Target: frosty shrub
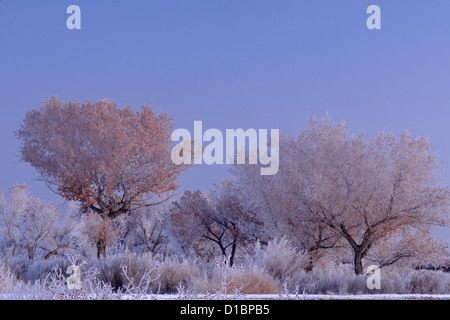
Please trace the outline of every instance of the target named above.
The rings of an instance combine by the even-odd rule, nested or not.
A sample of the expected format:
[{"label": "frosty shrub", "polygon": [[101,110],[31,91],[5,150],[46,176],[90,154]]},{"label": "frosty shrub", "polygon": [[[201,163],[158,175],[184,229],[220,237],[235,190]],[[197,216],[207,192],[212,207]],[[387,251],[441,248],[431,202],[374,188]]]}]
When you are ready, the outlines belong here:
[{"label": "frosty shrub", "polygon": [[4,263],[0,263],[0,294],[10,290],[8,289],[19,284],[19,282],[13,273]]},{"label": "frosty shrub", "polygon": [[153,285],[147,286],[147,280],[152,279],[152,283],[157,277],[155,269],[156,261],[151,254],[144,254],[140,255],[127,251],[128,252],[108,256],[104,259],[96,260],[95,263],[99,270],[99,279],[104,282],[110,284],[115,291],[128,291],[132,288],[141,292],[152,293]]},{"label": "frosty shrub", "polygon": [[409,293],[416,294],[450,294],[450,274],[438,271],[424,270],[418,270],[413,272],[406,278],[406,288]]},{"label": "frosty shrub", "polygon": [[[75,290],[69,287],[67,282],[69,275],[56,264],[44,278],[26,282],[22,281],[14,283],[3,290],[0,299],[15,300],[105,300],[116,299],[119,297],[113,291],[112,287],[108,283],[98,280],[98,270],[94,267],[88,267],[85,262],[68,257],[67,262],[71,265],[76,263],[81,266],[80,281],[80,289]],[[44,269],[47,266],[40,267],[35,265],[36,270]],[[40,272],[35,273],[40,276]]]},{"label": "frosty shrub", "polygon": [[[157,292],[154,289],[155,284],[153,283],[159,276],[156,271],[156,261],[152,253],[138,254],[130,252],[126,252],[123,256],[121,264],[122,278],[127,284],[132,286],[136,289],[139,288],[139,290],[147,290],[149,294]],[[143,281],[142,283],[143,278],[152,279],[152,284],[148,287],[142,287]]]},{"label": "frosty shrub", "polygon": [[342,265],[335,268],[315,268],[310,273],[302,272],[298,273],[295,277],[286,282],[286,286],[291,293],[295,291],[308,294],[348,294],[352,295],[363,294],[450,294],[450,274],[441,271],[402,269],[398,268],[388,269],[382,269],[381,278],[381,290],[368,290],[366,283],[367,278],[363,275],[355,275],[351,267]]},{"label": "frosty shrub", "polygon": [[26,281],[27,279],[27,272],[29,267],[32,263],[33,261],[28,258],[24,256],[16,256],[14,257],[5,257],[3,264],[14,274],[17,279]]},{"label": "frosty shrub", "polygon": [[211,288],[209,292],[225,295],[230,294],[271,294],[279,292],[279,282],[263,270],[259,269],[255,266],[248,268],[241,266],[229,266],[227,258],[217,260],[214,269],[211,274],[210,288]]},{"label": "frosty shrub", "polygon": [[123,257],[120,255],[112,255],[114,256],[109,256],[103,259],[99,260],[96,264],[99,269],[99,274],[98,276],[100,280],[111,285],[116,291],[123,287],[124,283],[125,283],[122,272],[122,265]]},{"label": "frosty shrub", "polygon": [[60,256],[55,256],[45,260],[39,260],[31,261],[26,271],[26,276],[24,280],[33,282],[39,280],[44,280],[50,273],[56,269],[65,271],[70,264],[67,258]]},{"label": "frosty shrub", "polygon": [[56,267],[62,270],[66,270],[70,264],[66,256],[53,256],[47,259],[30,260],[27,256],[21,255],[19,256],[5,257],[3,263],[14,275],[17,279],[26,282],[32,282],[45,279],[52,270]]},{"label": "frosty shrub", "polygon": [[280,240],[276,239],[270,241],[266,247],[261,246],[260,242],[256,242],[252,256],[247,254],[246,259],[247,265],[253,270],[257,268],[264,271],[281,281],[284,281],[288,278],[292,277],[304,268],[306,261],[305,255],[296,251],[289,241],[289,240],[283,237]]},{"label": "frosty shrub", "polygon": [[239,293],[246,294],[274,294],[279,292],[279,286],[278,282],[271,276],[265,272],[255,267],[249,269],[245,269],[241,272],[237,273],[235,279],[231,283],[231,288],[240,288]]},{"label": "frosty shrub", "polygon": [[147,289],[148,293],[175,293],[179,285],[191,287],[192,278],[200,278],[200,269],[195,263],[175,257],[167,257],[164,259],[160,256],[155,256],[149,253],[139,255],[131,252],[127,252],[124,254],[117,254],[98,261],[97,264],[99,268],[99,278],[103,281],[110,284],[116,290],[124,290],[128,284],[135,287],[140,284],[143,277],[150,277],[152,280]]},{"label": "frosty shrub", "polygon": [[199,267],[194,263],[190,261],[184,260],[174,257],[169,257],[165,259],[160,261],[159,261],[156,267],[156,273],[160,276],[155,282],[158,286],[157,290],[161,293],[176,293],[178,285],[185,286],[191,286],[193,279],[201,277],[201,272]]},{"label": "frosty shrub", "polygon": [[366,283],[365,277],[362,275],[355,275],[350,268],[343,267],[338,268],[329,268],[325,269],[321,268],[315,268],[310,272],[301,272],[294,278],[289,281],[288,289],[291,291],[297,291],[301,293],[312,294],[360,294],[365,293]]}]

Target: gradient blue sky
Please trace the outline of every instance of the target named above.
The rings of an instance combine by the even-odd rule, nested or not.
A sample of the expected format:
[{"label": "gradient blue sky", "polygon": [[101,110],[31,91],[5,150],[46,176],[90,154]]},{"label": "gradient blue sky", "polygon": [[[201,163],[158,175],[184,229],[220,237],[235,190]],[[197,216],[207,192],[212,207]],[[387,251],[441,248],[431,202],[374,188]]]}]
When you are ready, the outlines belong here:
[{"label": "gradient blue sky", "polygon": [[[16,183],[30,183],[34,194],[47,199],[54,199],[41,183],[32,181],[38,176],[29,165],[18,160],[17,153],[19,144],[14,135],[27,111],[40,105],[40,100],[55,95],[62,99],[97,100],[103,96],[113,99],[120,105],[130,104],[134,107],[147,104],[174,117],[177,126],[193,130],[193,120],[203,120],[204,128],[279,128],[295,134],[307,126],[307,117],[322,116],[327,112],[336,120],[345,120],[354,133],[363,130],[372,135],[382,128],[396,133],[411,128],[417,135],[429,135],[442,163],[440,171],[445,186],[450,184],[450,167],[450,0],[371,1],[359,0],[334,1],[264,0],[153,0],[149,1],[57,0],[34,1],[16,0],[0,0],[0,132],[1,146],[0,169],[0,191]],[[205,190],[226,176],[227,167],[201,165],[186,173],[179,181],[183,188],[198,188]],[[369,31],[366,27],[366,8],[372,4],[380,5],[382,12],[382,30]],[[82,30],[67,30],[66,25],[66,8],[72,4],[80,5],[82,13]]]}]

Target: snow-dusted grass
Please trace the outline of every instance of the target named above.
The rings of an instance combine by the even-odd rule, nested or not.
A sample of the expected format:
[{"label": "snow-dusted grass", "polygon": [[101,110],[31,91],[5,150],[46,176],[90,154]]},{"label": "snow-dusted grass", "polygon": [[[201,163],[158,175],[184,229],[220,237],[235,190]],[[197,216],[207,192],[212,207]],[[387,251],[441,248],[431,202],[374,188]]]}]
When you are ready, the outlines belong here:
[{"label": "snow-dusted grass", "polygon": [[[286,258],[291,264],[295,263],[289,255],[277,255],[273,252],[257,252],[254,258],[249,258],[234,266],[229,266],[226,259],[220,259],[213,263],[170,257],[155,256],[151,254],[137,254],[128,252],[86,262],[73,256],[57,257],[40,261],[11,260],[0,263],[0,299],[58,299],[99,299],[103,300],[128,299],[154,299],[158,300],[177,299],[219,299],[246,300],[283,299],[314,300],[395,299],[450,299],[450,274],[441,271],[402,269],[381,269],[381,290],[368,290],[365,276],[354,274],[350,265],[341,265],[316,268],[306,273],[302,268],[284,263]],[[68,288],[66,271],[68,265],[78,265],[81,269],[81,289],[77,290]],[[282,270],[290,271],[283,276]],[[275,247],[286,244],[278,243]]]}]

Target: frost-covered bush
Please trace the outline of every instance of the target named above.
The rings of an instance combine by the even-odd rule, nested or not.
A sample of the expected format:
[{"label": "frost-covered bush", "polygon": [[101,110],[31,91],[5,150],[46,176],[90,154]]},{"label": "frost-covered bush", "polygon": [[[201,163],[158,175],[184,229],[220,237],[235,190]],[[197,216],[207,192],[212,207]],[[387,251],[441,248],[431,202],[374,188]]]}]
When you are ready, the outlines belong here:
[{"label": "frost-covered bush", "polygon": [[178,285],[185,286],[189,286],[192,282],[193,279],[201,277],[201,271],[198,265],[192,261],[184,260],[180,259],[176,257],[170,257],[159,261],[157,265],[155,270],[159,277],[154,283],[159,285],[158,290],[161,293],[176,293]]},{"label": "frost-covered bush", "polygon": [[253,254],[246,256],[246,262],[249,268],[253,269],[257,268],[262,270],[273,276],[275,278],[284,281],[289,278],[292,277],[303,269],[306,264],[306,256],[296,250],[286,238],[282,238],[279,240],[275,239],[270,241],[267,246],[263,247],[261,246],[260,242],[255,243]]},{"label": "frost-covered bush", "polygon": [[62,270],[66,270],[70,263],[66,256],[53,256],[47,259],[42,259],[30,260],[27,256],[23,256],[8,257],[4,257],[4,261],[3,264],[7,266],[10,271],[14,274],[17,279],[26,282],[33,282],[38,280],[42,280],[47,277],[50,272],[56,267]]},{"label": "frost-covered bush", "polygon": [[239,289],[239,293],[244,294],[274,294],[278,293],[280,289],[279,282],[270,275],[263,271],[254,267],[250,269],[245,269],[241,272],[237,273],[235,280],[231,282],[230,287]]},{"label": "frost-covered bush", "polygon": [[13,273],[4,263],[0,263],[0,294],[6,292],[10,289],[9,288],[19,285],[19,282]]},{"label": "frost-covered bush", "polygon": [[[80,289],[71,288],[68,284],[69,275],[59,266],[55,265],[43,279],[32,280],[28,281],[17,281],[13,284],[3,289],[0,295],[0,299],[29,300],[94,300],[117,299],[118,297],[109,284],[99,280],[98,276],[98,270],[94,267],[87,267],[85,262],[79,261],[69,256],[67,263],[72,265],[76,263],[80,265],[80,275],[79,280]],[[46,265],[34,268],[41,269],[45,269]],[[42,275],[38,271],[37,275]]]},{"label": "frost-covered bush", "polygon": [[[150,253],[139,255],[135,253],[127,252],[124,254],[119,254],[102,259],[97,262],[99,269],[99,276],[101,280],[111,284],[115,290],[123,288],[128,284],[137,285],[146,273],[153,279],[148,288],[148,293],[176,293],[178,285],[186,286],[190,286],[193,279],[201,277],[200,269],[195,263],[175,257],[167,257],[164,259],[160,256],[155,256]],[[123,273],[126,269],[126,274]]]},{"label": "frost-covered bush", "polygon": [[33,261],[24,256],[18,256],[14,257],[3,257],[3,264],[15,275],[17,279],[26,281],[27,279],[27,273],[28,269],[32,262]]},{"label": "frost-covered bush", "polygon": [[407,277],[406,282],[406,288],[409,293],[416,294],[441,294],[450,293],[450,274],[439,271],[423,270],[418,270],[413,272]]},{"label": "frost-covered bush", "polygon": [[57,253],[68,246],[72,230],[72,225],[70,219],[64,217],[57,207],[49,203],[32,197],[28,190],[28,186],[24,185],[15,185],[9,189],[9,197],[0,193],[0,248],[4,253],[16,256],[26,254],[29,259],[48,257]]},{"label": "frost-covered bush", "polygon": [[273,294],[279,292],[280,285],[278,281],[265,271],[255,266],[247,267],[242,265],[240,266],[229,266],[227,259],[218,259],[215,264],[212,270],[209,271],[210,277],[208,293],[231,294]]},{"label": "frost-covered bush", "polygon": [[402,269],[398,268],[390,269],[381,269],[381,288],[372,290],[367,288],[367,278],[363,275],[355,275],[350,266],[339,266],[335,268],[316,268],[309,272],[301,272],[287,282],[287,287],[290,292],[299,291],[300,293],[315,294],[348,294],[352,295],[363,294],[450,294],[450,274],[441,271]]},{"label": "frost-covered bush", "polygon": [[[154,279],[159,278],[155,269],[157,263],[152,253],[137,254],[132,252],[127,251],[123,256],[121,263],[122,279],[128,283],[131,282],[133,286],[138,286],[142,279],[147,274]],[[147,289],[155,293],[154,284]]]},{"label": "frost-covered bush", "polygon": [[140,255],[127,251],[127,252],[106,257],[106,258],[94,261],[94,264],[99,268],[99,274],[98,276],[101,281],[108,283],[117,291],[123,290],[128,291],[130,286],[141,291],[146,291],[146,293],[154,293],[155,284],[148,285],[144,289],[142,286],[144,282],[143,278],[149,279],[152,278],[152,282],[158,277],[155,270],[156,262],[152,254],[144,254]]},{"label": "frost-covered bush", "polygon": [[294,277],[288,280],[286,285],[289,292],[296,292],[310,294],[360,294],[365,293],[366,284],[364,275],[356,275],[346,267],[340,267],[338,268],[315,268],[310,272],[301,271]]},{"label": "frost-covered bush", "polygon": [[116,290],[122,288],[124,284],[124,278],[122,272],[123,257],[119,255],[115,255],[113,256],[109,256],[104,259],[99,260],[96,264],[99,270],[99,274],[98,276],[101,281],[108,283]]},{"label": "frost-covered bush", "polygon": [[66,257],[60,256],[55,256],[45,260],[33,260],[28,266],[26,271],[26,275],[25,280],[33,282],[39,280],[44,280],[50,273],[55,271],[55,269],[66,271],[68,267],[71,263]]}]

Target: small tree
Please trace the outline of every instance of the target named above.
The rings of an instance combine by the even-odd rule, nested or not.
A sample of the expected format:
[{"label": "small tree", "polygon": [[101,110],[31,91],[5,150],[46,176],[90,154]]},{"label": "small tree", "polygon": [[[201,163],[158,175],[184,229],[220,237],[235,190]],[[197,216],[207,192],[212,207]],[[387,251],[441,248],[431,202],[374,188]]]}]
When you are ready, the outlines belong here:
[{"label": "small tree", "polygon": [[254,217],[250,212],[244,210],[236,194],[237,191],[234,186],[230,181],[225,181],[209,194],[204,194],[198,190],[193,192],[188,190],[184,193],[180,200],[174,203],[171,211],[170,220],[173,232],[180,241],[197,248],[202,248],[203,242],[212,242],[220,249],[220,253],[226,257],[230,256],[230,265],[233,265],[238,245],[244,245],[250,241],[255,240],[254,232],[259,222]]},{"label": "small tree", "polygon": [[154,254],[166,251],[168,239],[165,233],[165,226],[167,222],[167,214],[165,206],[161,206],[141,209],[137,212],[127,217],[123,234],[124,242],[125,247],[137,252],[150,252]]},{"label": "small tree", "polygon": [[[28,112],[17,135],[22,142],[21,153],[22,158],[36,169],[53,190],[68,200],[79,201],[88,209],[99,215],[102,220],[112,220],[135,209],[156,204],[168,198],[171,192],[177,189],[176,180],[180,173],[187,166],[175,166],[170,159],[172,121],[164,114],[157,114],[149,107],[144,105],[141,112],[134,112],[129,105],[120,110],[112,100],[102,99],[94,104],[87,100],[83,105],[77,101],[64,102],[53,97],[48,101],[44,101],[42,108]],[[105,256],[107,240],[100,235],[97,244],[98,257]]]},{"label": "small tree", "polygon": [[61,212],[53,205],[38,199],[32,197],[28,191],[28,186],[22,185],[15,185],[9,189],[9,198],[0,193],[0,241],[3,251],[9,251],[13,256],[24,252],[32,261],[36,256],[37,251],[43,253],[45,258],[58,253],[58,250],[65,248],[69,245],[70,235],[72,230],[70,222],[62,216]]}]

